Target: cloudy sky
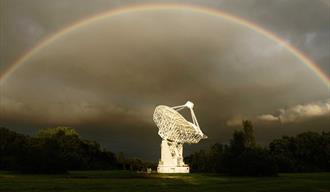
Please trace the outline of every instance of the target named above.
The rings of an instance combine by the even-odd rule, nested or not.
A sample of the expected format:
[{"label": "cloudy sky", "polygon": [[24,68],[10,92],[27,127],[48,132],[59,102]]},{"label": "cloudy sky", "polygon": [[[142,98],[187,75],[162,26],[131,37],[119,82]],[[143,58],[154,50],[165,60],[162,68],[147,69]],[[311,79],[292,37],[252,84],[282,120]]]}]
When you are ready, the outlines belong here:
[{"label": "cloudy sky", "polygon": [[[249,119],[254,122],[258,144],[263,145],[273,139],[283,135],[293,135],[305,131],[330,131],[330,87],[300,59],[293,55],[286,47],[251,29],[220,16],[214,16],[189,9],[189,5],[210,8],[226,12],[253,23],[277,35],[295,47],[312,60],[326,75],[330,77],[330,0],[186,0],[179,3],[185,5],[178,9],[137,10],[102,18],[73,29],[41,47],[32,54],[4,79],[0,79],[0,124],[25,134],[35,134],[40,127],[69,126],[76,128],[83,137],[98,141],[108,149],[117,152],[121,151],[131,156],[154,160],[159,157],[159,145],[161,140],[157,134],[157,129],[152,121],[154,107],[160,104],[172,106],[184,104],[188,100],[195,102],[195,112],[202,130],[209,138],[201,143],[185,147],[187,153],[207,146],[215,142],[227,143],[234,129],[240,128],[242,119]],[[0,72],[4,73],[6,69],[44,40],[74,23],[114,9],[135,5],[162,3],[162,1],[60,0],[55,1],[47,0],[0,0]],[[177,1],[165,1],[173,3]]]}]

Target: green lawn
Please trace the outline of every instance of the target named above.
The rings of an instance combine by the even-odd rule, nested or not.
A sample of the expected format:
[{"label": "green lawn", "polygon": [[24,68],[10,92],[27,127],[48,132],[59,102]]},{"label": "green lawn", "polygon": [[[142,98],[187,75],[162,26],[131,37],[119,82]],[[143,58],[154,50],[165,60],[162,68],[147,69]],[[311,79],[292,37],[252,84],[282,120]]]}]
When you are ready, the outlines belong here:
[{"label": "green lawn", "polygon": [[283,192],[287,191],[310,192],[316,191],[321,192],[330,192],[330,173],[315,173],[293,174],[281,174],[277,177],[268,177],[264,178],[254,177],[232,177],[219,175],[205,174],[140,174],[122,171],[75,171],[65,175],[21,175],[8,172],[0,172],[0,191],[7,192],[15,191],[16,192],[61,191],[79,192],[90,191],[118,191],[122,192],[127,191],[141,191],[145,192],[154,191],[162,191],[167,192],[176,191],[195,192],[212,191],[229,192],[233,191],[242,192],[255,192],[259,191],[270,192]]}]

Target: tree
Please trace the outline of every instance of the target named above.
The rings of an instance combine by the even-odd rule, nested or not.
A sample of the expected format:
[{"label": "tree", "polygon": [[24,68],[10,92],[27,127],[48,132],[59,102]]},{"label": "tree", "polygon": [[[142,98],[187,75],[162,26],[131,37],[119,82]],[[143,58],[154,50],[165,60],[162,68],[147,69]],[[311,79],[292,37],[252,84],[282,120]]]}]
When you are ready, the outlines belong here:
[{"label": "tree", "polygon": [[18,169],[19,165],[26,153],[26,148],[28,147],[28,143],[29,137],[21,134],[19,134],[8,129],[3,127],[0,127],[0,169],[10,170],[14,169]]},{"label": "tree", "polygon": [[313,132],[306,132],[297,135],[296,137],[289,137],[285,136],[279,139],[274,140],[269,144],[269,148],[272,155],[276,162],[278,167],[281,172],[300,172],[323,171],[330,171],[330,132],[326,133],[324,132],[321,134]]},{"label": "tree", "polygon": [[272,141],[269,145],[269,149],[272,156],[276,162],[278,168],[280,172],[291,172],[296,171],[297,162],[294,156],[294,152],[296,148],[295,142],[293,137],[292,137],[285,136],[280,139],[276,139]]},{"label": "tree", "polygon": [[252,122],[248,120],[243,120],[242,123],[243,127],[244,137],[245,147],[250,148],[252,148],[256,146],[256,144],[254,130]]},{"label": "tree", "polygon": [[37,137],[30,137],[19,134],[4,128],[0,128],[0,169],[15,170],[23,172],[36,173],[63,173],[68,170],[87,169],[112,169],[117,168],[118,165],[116,156],[112,153],[101,148],[101,147],[97,142],[88,140],[81,139],[78,134],[73,128],[65,127],[57,127],[55,128],[51,128],[43,129],[38,132]]},{"label": "tree", "polygon": [[66,136],[79,137],[79,135],[73,128],[67,127],[63,127],[59,126],[61,127],[52,128],[48,128],[40,129],[37,135],[37,137],[42,138],[48,138],[56,136],[62,136],[62,135]]},{"label": "tree", "polygon": [[251,121],[247,120],[243,120],[242,122],[243,130],[235,130],[233,134],[233,138],[230,140],[230,144],[232,151],[236,154],[242,153],[245,149],[249,148],[253,148],[256,147],[256,143],[255,138],[253,125]]}]

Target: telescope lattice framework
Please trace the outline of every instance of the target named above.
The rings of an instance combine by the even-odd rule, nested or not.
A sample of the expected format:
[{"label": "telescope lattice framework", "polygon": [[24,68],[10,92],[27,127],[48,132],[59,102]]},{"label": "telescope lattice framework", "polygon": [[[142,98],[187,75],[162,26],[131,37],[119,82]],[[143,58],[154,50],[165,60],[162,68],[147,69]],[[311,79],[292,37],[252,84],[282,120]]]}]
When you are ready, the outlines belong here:
[{"label": "telescope lattice framework", "polygon": [[[207,137],[201,130],[193,110],[194,104],[189,101],[182,105],[173,107],[169,107],[164,105],[160,105],[156,107],[153,115],[153,119],[155,123],[159,129],[158,133],[163,140],[161,146],[161,159],[157,168],[159,173],[189,173],[189,166],[183,162],[183,143],[198,143],[202,139],[206,139]],[[186,108],[189,109],[191,114],[192,122],[187,121],[178,111]]]},{"label": "telescope lattice framework", "polygon": [[[202,132],[200,128],[193,109],[194,104],[189,101],[184,105],[182,105],[173,107],[169,107],[164,105],[160,105],[156,107],[153,117],[155,123],[159,129],[158,133],[162,139],[174,141],[180,143],[198,143],[202,139],[208,138]],[[185,108],[191,109],[190,110],[193,123],[187,121],[179,112],[177,112]]]}]

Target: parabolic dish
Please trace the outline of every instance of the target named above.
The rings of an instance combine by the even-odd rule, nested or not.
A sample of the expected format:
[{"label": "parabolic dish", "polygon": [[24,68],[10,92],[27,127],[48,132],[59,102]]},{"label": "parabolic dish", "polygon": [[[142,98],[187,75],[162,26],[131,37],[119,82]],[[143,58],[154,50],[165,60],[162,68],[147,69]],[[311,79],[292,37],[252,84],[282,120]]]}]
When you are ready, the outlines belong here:
[{"label": "parabolic dish", "polygon": [[160,105],[156,107],[156,108],[153,115],[153,119],[155,123],[159,129],[158,133],[162,139],[174,141],[180,143],[197,143],[202,139],[207,137],[197,131],[196,129],[196,125],[188,121],[178,112],[172,108],[164,105]]}]

